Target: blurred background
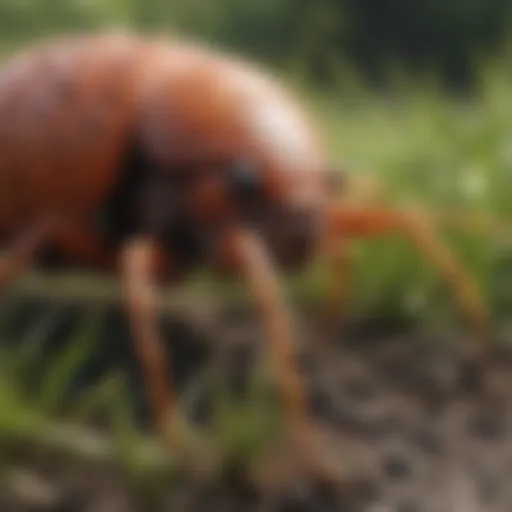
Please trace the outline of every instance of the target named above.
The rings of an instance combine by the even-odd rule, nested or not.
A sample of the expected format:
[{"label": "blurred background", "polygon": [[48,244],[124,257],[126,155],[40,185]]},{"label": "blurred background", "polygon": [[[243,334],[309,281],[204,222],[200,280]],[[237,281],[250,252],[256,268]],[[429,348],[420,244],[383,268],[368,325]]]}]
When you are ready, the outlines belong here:
[{"label": "blurred background", "polygon": [[2,44],[8,47],[17,43],[63,31],[88,30],[122,25],[147,30],[175,30],[225,44],[281,67],[296,67],[317,85],[331,87],[346,81],[347,70],[352,69],[374,84],[381,84],[389,79],[390,72],[399,69],[424,78],[436,73],[448,84],[466,88],[477,78],[478,63],[496,56],[507,42],[511,11],[510,3],[505,0],[482,0],[416,1],[393,0],[389,2],[342,0],[324,0],[317,2],[303,0],[247,1],[222,0],[214,2],[175,0],[170,2],[129,0],[105,1],[25,0],[21,2],[6,0],[1,5]]},{"label": "blurred background", "polygon": [[[0,0],[0,54],[4,60],[20,49],[57,35],[117,28],[185,35],[236,51],[267,66],[298,93],[316,119],[336,164],[349,174],[378,180],[390,205],[421,205],[435,213],[455,211],[472,216],[493,216],[495,224],[487,229],[458,229],[439,223],[440,232],[478,283],[493,318],[500,350],[512,341],[512,237],[505,232],[512,220],[512,2],[505,0]],[[335,337],[337,352],[315,369],[304,369],[312,381],[312,406],[339,434],[349,432],[378,458],[364,471],[366,484],[353,494],[320,495],[301,484],[285,497],[298,507],[285,510],[367,510],[362,504],[382,502],[392,510],[470,510],[461,504],[467,497],[477,510],[510,510],[512,500],[504,478],[510,469],[510,366],[503,352],[485,376],[499,382],[491,398],[476,397],[467,389],[464,349],[468,336],[451,295],[437,274],[407,241],[396,237],[353,243],[354,264],[346,329]],[[147,418],[145,400],[124,317],[115,295],[115,286],[90,275],[48,276],[35,272],[2,298],[0,380],[0,456],[4,487],[0,495],[0,510],[98,510],[108,502],[111,510],[168,510],[191,510],[277,510],[281,499],[230,480],[207,492],[195,481],[184,484],[143,433]],[[273,437],[280,410],[272,398],[272,368],[264,356],[258,360],[251,351],[265,346],[258,322],[244,306],[243,291],[222,288],[225,305],[219,305],[217,283],[202,274],[185,286],[191,315],[176,313],[164,322],[175,375],[189,419],[204,426],[226,460],[254,461]],[[311,268],[288,282],[292,303],[315,312],[325,289],[324,268]],[[436,493],[442,485],[458,489],[460,473],[466,486],[457,505]],[[305,346],[319,345],[314,322],[303,313]],[[243,374],[251,383],[242,403],[233,393],[241,386],[231,374]],[[85,477],[93,467],[97,478]]]}]

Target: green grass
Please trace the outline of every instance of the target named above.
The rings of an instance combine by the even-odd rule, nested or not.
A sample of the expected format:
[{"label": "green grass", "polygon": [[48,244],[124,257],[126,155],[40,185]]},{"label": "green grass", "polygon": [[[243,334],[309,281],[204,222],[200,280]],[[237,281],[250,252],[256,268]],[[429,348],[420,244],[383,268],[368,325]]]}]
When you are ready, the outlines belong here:
[{"label": "green grass", "polygon": [[[352,101],[341,95],[338,101],[330,97],[310,100],[312,112],[316,114],[334,161],[349,174],[368,176],[377,180],[389,196],[389,203],[397,208],[420,205],[434,212],[457,210],[464,212],[494,216],[501,225],[512,227],[512,82],[505,71],[491,68],[483,75],[478,99],[449,99],[435,88],[399,88],[387,97],[370,96],[360,92],[352,96]],[[396,237],[355,241],[356,276],[353,280],[353,311],[363,315],[373,311],[408,311],[427,324],[437,319],[454,322],[457,311],[442,281],[410,244]],[[469,273],[476,279],[497,322],[507,322],[512,310],[512,237],[506,241],[491,234],[443,229],[439,225],[441,235],[457,254]]]},{"label": "green grass", "polygon": [[[161,491],[168,495],[177,483],[182,467],[180,459],[162,449],[159,439],[142,432],[136,427],[133,405],[127,385],[127,375],[121,370],[113,369],[88,389],[83,390],[70,402],[70,391],[72,380],[97,348],[95,332],[103,318],[104,306],[93,305],[85,308],[75,331],[51,360],[38,385],[34,389],[32,376],[39,373],[40,359],[45,352],[45,332],[52,318],[45,317],[29,329],[13,351],[0,346],[0,477],[8,475],[11,464],[17,465],[16,453],[27,453],[27,447],[33,447],[36,453],[69,457],[80,463],[98,463],[122,470],[130,482],[154,493]],[[232,395],[219,368],[212,365],[196,376],[192,384],[179,399],[179,408],[186,417],[200,397],[213,391],[214,411],[211,427],[206,431],[185,423],[184,434],[196,444],[202,442],[205,450],[199,463],[213,462],[213,478],[226,467],[259,459],[268,443],[278,435],[281,427],[281,418],[267,364],[256,367],[249,383],[248,399],[241,402]],[[101,417],[108,428],[99,430],[91,427],[91,422]],[[0,331],[4,340],[6,335],[3,327]]]}]

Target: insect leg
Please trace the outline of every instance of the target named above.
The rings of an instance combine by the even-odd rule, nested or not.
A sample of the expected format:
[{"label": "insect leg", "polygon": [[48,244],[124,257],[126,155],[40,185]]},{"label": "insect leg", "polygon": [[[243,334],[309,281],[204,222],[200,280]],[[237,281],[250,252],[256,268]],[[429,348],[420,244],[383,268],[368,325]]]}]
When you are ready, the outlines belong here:
[{"label": "insect leg", "polygon": [[4,254],[0,258],[0,288],[5,288],[21,277],[25,273],[37,254],[49,241],[57,228],[56,222],[46,221],[37,224],[24,232],[13,241],[12,245],[4,250]]},{"label": "insect leg", "polygon": [[161,261],[160,247],[150,239],[135,239],[126,243],[121,256],[121,268],[123,283],[123,293],[137,355],[142,367],[153,416],[158,430],[171,445],[172,449],[179,451],[184,447],[176,430],[178,417],[176,399],[171,386],[169,377],[170,371],[166,362],[166,356],[165,345],[158,331],[157,320],[157,302],[155,282]]},{"label": "insect leg", "polygon": [[450,249],[440,240],[426,215],[416,212],[401,212],[383,208],[358,209],[354,207],[345,207],[340,205],[333,207],[329,215],[329,227],[340,235],[353,237],[360,236],[366,237],[383,235],[393,232],[400,233],[412,241],[417,247],[442,274],[452,290],[473,329],[480,338],[487,340],[490,333],[490,320],[476,285],[463,269],[460,263]]},{"label": "insect leg", "polygon": [[350,292],[353,263],[349,245],[346,240],[341,239],[336,232],[332,232],[325,238],[322,250],[322,257],[328,274],[326,282],[326,294],[322,321],[323,335],[323,339],[331,339],[334,331],[342,328],[343,324],[347,317],[348,299]]},{"label": "insect leg", "polygon": [[242,230],[232,234],[224,248],[230,254],[225,253],[238,267],[247,281],[258,308],[261,312],[270,341],[269,345],[274,362],[279,368],[279,382],[290,416],[294,420],[302,420],[307,413],[306,400],[293,353],[292,330],[289,314],[285,305],[278,284],[278,278],[262,242],[250,233]]},{"label": "insect leg", "polygon": [[[323,262],[328,273],[326,284],[327,288],[322,320],[322,339],[326,340],[331,339],[336,330],[342,329],[348,313],[348,298],[350,293],[351,279],[353,267],[352,255],[350,249],[350,244],[328,225],[327,230],[322,238],[322,246],[320,251]],[[385,198],[385,190],[380,186],[379,182],[367,176],[355,173],[345,174],[340,170],[333,170],[331,192],[334,201],[341,198],[344,204],[357,205],[381,203]]]},{"label": "insect leg", "polygon": [[237,268],[248,283],[251,294],[262,316],[266,330],[270,355],[277,373],[276,377],[288,419],[288,423],[293,439],[299,444],[299,451],[308,469],[313,471],[318,477],[327,478],[344,479],[339,468],[332,467],[319,457],[316,431],[310,423],[306,391],[294,353],[292,327],[289,312],[282,297],[277,274],[262,241],[250,232],[243,230],[235,230],[227,236],[221,248],[223,261],[233,268]]},{"label": "insect leg", "polygon": [[[490,235],[508,243],[512,239],[509,226],[490,214],[478,213],[461,210],[447,210],[437,208],[429,214],[431,220],[441,227],[476,234]],[[376,179],[352,173],[344,182],[342,187],[333,191],[334,200],[342,199],[344,205],[353,205],[359,207],[370,205],[381,207],[389,204],[389,197],[385,189]]]}]

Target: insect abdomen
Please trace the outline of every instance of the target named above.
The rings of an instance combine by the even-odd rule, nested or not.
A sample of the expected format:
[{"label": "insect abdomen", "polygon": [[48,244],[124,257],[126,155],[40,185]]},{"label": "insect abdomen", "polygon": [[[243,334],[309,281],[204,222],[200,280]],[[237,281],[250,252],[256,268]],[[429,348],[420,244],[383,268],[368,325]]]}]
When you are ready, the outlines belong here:
[{"label": "insect abdomen", "polygon": [[49,211],[63,211],[67,214],[86,215],[93,210],[114,183],[126,142],[132,126],[134,113],[133,78],[136,74],[137,59],[133,44],[124,38],[110,37],[87,41],[76,40],[38,49],[25,54],[8,64],[0,76],[0,230],[12,230]]}]

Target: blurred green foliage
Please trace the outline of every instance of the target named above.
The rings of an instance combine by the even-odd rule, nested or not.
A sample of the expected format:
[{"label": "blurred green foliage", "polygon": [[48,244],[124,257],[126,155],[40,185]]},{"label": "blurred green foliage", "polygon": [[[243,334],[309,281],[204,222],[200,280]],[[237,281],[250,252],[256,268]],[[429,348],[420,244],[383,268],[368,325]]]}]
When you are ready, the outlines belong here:
[{"label": "blurred green foliage", "polygon": [[429,68],[441,73],[450,83],[465,84],[472,79],[476,64],[475,59],[495,50],[506,40],[512,7],[510,0],[352,0],[1,0],[0,5],[0,40],[6,45],[56,32],[121,25],[154,30],[178,30],[227,45],[280,66],[288,66],[298,62],[306,75],[322,84],[330,83],[339,76],[339,69],[349,62],[373,82],[378,82],[388,74],[390,63],[417,72]]}]

